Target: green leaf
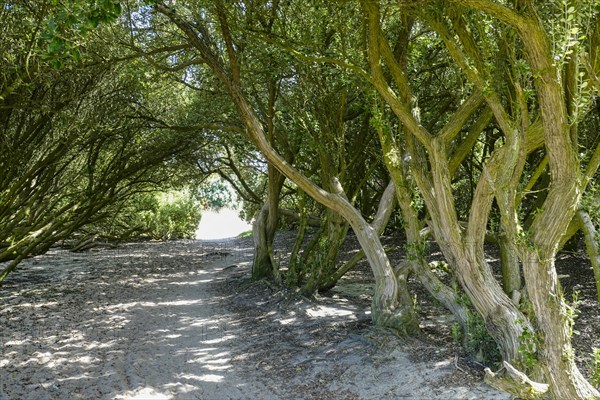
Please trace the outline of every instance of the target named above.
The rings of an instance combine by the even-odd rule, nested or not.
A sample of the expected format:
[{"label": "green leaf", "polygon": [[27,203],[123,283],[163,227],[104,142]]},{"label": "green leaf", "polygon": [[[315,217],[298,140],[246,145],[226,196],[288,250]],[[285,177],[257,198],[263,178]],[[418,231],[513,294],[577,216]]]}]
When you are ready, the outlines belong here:
[{"label": "green leaf", "polygon": [[76,48],[73,48],[72,51],[72,56],[73,60],[77,62],[80,61],[81,57],[80,51]]},{"label": "green leaf", "polygon": [[58,38],[55,38],[49,43],[48,48],[48,53],[52,54],[56,54],[61,52],[64,48],[64,42]]}]

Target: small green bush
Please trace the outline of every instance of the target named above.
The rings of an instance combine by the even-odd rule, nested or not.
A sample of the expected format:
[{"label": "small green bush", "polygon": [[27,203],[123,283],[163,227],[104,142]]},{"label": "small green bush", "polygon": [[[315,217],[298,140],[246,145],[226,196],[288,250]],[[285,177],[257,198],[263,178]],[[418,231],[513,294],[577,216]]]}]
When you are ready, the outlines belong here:
[{"label": "small green bush", "polygon": [[590,380],[593,385],[597,387],[600,387],[600,350],[599,348],[595,348],[594,350],[593,348],[592,358],[591,373]]},{"label": "small green bush", "polygon": [[199,203],[194,200],[193,196],[182,193],[170,193],[160,195],[155,197],[156,202],[151,209],[144,212],[144,222],[148,232],[153,239],[161,240],[184,239],[194,238],[196,230],[199,224],[201,217],[201,209]]},{"label": "small green bush", "polygon": [[[485,364],[491,366],[501,361],[501,355],[497,344],[488,331],[485,322],[477,312],[471,309],[468,314],[466,330],[465,332],[457,321],[452,327],[452,336],[455,342],[461,342],[467,353],[474,357],[477,361]],[[466,305],[471,308],[471,303],[467,296],[463,293],[459,298],[459,302]]]},{"label": "small green bush", "polygon": [[470,312],[467,323],[467,334],[465,340],[465,348],[470,354],[474,354],[477,361],[481,362],[487,365],[493,365],[497,363],[502,359],[496,342],[489,333],[483,320],[476,312]]},{"label": "small green bush", "polygon": [[539,345],[539,341],[537,337],[534,332],[524,325],[524,321],[517,321],[518,323],[523,324],[523,329],[521,334],[519,338],[520,340],[520,345],[518,351],[521,356],[521,360],[519,366],[527,372],[532,371],[535,366],[538,362],[538,358],[537,349]]}]

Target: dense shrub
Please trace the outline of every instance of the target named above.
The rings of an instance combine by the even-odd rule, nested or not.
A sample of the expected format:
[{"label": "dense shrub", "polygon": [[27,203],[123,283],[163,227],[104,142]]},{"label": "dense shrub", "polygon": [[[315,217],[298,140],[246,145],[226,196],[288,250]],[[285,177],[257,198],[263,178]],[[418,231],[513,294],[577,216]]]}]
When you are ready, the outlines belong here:
[{"label": "dense shrub", "polygon": [[153,239],[161,240],[184,239],[194,238],[196,230],[199,224],[201,217],[201,210],[200,205],[191,194],[183,193],[171,193],[154,196],[154,203],[152,208],[143,213],[147,231]]},{"label": "dense shrub", "polygon": [[195,197],[187,191],[171,192],[144,192],[138,193],[129,198],[126,202],[120,203],[106,210],[97,221],[76,232],[72,237],[77,240],[73,246],[76,248],[80,247],[77,243],[86,244],[82,249],[92,244],[91,242],[99,240],[115,241],[145,239],[166,240],[194,238],[195,232],[199,224],[201,216],[201,204]]}]

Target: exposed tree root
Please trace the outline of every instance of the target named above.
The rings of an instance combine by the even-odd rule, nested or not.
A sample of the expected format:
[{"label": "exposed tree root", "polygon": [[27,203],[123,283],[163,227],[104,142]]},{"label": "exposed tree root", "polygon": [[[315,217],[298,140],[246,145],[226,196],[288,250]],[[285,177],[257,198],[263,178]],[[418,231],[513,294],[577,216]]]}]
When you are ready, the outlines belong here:
[{"label": "exposed tree root", "polygon": [[503,361],[503,366],[504,374],[496,373],[492,372],[489,368],[485,368],[485,382],[489,385],[499,390],[507,392],[523,399],[540,399],[549,389],[549,384],[535,382],[531,380],[522,372],[518,370],[506,361]]}]

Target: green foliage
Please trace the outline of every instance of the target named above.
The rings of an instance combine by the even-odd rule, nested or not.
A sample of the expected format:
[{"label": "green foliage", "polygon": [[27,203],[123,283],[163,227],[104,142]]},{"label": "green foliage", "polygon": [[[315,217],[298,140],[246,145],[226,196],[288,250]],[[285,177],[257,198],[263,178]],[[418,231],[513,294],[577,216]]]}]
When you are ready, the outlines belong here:
[{"label": "green foliage", "polygon": [[600,349],[598,348],[594,348],[592,353],[591,355],[592,359],[590,381],[591,379],[591,383],[597,387],[600,387]]},{"label": "green foliage", "polygon": [[491,365],[497,363],[502,359],[497,344],[488,331],[484,320],[475,312],[470,312],[467,321],[467,333],[464,342],[465,348],[470,354],[474,354],[476,358],[488,365]]},{"label": "green foliage", "polygon": [[158,192],[154,191],[136,193],[125,201],[117,203],[107,209],[98,221],[87,225],[82,229],[76,232],[76,237],[81,235],[92,236],[110,241],[115,240],[134,240],[151,238],[156,240],[193,239],[201,217],[201,206],[192,194],[186,190],[180,191]]},{"label": "green foliage", "polygon": [[530,330],[524,323],[525,322],[521,320],[516,323],[522,324],[523,328],[522,333],[519,337],[520,344],[518,351],[521,356],[520,367],[526,371],[530,371],[534,368],[538,361],[538,357],[537,350],[539,346],[539,341],[535,333]]},{"label": "green foliage", "polygon": [[122,8],[119,0],[88,0],[88,5],[80,1],[59,3],[55,0],[51,1],[56,7],[46,19],[46,25],[41,37],[47,46],[44,56],[54,62],[54,66],[59,68],[63,59],[72,58],[77,62],[79,58],[79,40],[103,23],[111,23],[120,15]]},{"label": "green foliage", "polygon": [[570,338],[574,334],[579,334],[579,332],[574,329],[575,321],[580,312],[578,308],[581,302],[579,295],[580,292],[576,290],[572,294],[572,298],[571,302],[563,301],[561,309],[562,314],[566,317],[567,321],[568,334]]},{"label": "green foliage", "polygon": [[455,322],[451,327],[451,335],[455,343],[458,344],[462,343],[464,336],[463,330],[461,326],[458,322]]},{"label": "green foliage", "polygon": [[[318,289],[322,279],[324,278],[324,274],[329,268],[327,257],[327,253],[328,249],[327,244],[323,237],[318,241],[318,243],[308,255],[309,256],[299,258],[297,262],[300,263],[293,270],[300,276],[306,276],[306,281],[302,289],[304,293],[311,295],[315,293]],[[293,275],[291,279],[295,278]]]},{"label": "green foliage", "polygon": [[[457,322],[452,326],[452,336],[455,342],[462,344],[467,352],[473,356],[480,362],[490,365],[497,363],[502,359],[497,344],[488,331],[485,322],[476,311],[470,310],[468,313],[466,331],[462,329],[461,325]],[[471,307],[471,303],[466,294],[461,294],[457,300],[462,304]]]},{"label": "green foliage", "polygon": [[195,232],[199,224],[201,217],[201,208],[197,201],[190,194],[183,192],[173,192],[156,195],[150,200],[151,204],[149,209],[142,213],[143,222],[148,232],[153,239],[161,240],[188,239],[194,238]]},{"label": "green foliage", "polygon": [[553,37],[553,42],[555,58],[561,62],[565,62],[573,52],[575,47],[583,37],[581,36],[580,27],[581,19],[580,12],[573,5],[573,3],[567,0],[554,0],[549,2],[554,9],[551,11],[553,15],[549,18],[552,25],[551,34]]},{"label": "green foliage", "polygon": [[523,229],[519,225],[517,232],[516,238],[515,240],[515,244],[524,248],[530,251],[537,251],[538,249],[536,245],[532,241],[531,236],[531,232]]},{"label": "green foliage", "polygon": [[600,189],[596,182],[592,182],[582,197],[581,203],[581,207],[588,212],[590,216],[595,222],[600,221]]},{"label": "green foliage", "polygon": [[[24,258],[43,253],[57,241],[95,237],[137,237],[141,224],[128,223],[126,215],[132,209],[131,200],[142,192],[168,190],[181,175],[183,155],[199,157],[203,138],[200,133],[167,131],[157,120],[178,116],[163,104],[175,109],[180,103],[179,90],[161,80],[151,80],[148,68],[136,61],[111,65],[103,59],[108,54],[118,54],[114,38],[124,32],[117,26],[104,26],[85,36],[73,31],[63,33],[59,25],[49,27],[74,45],[86,45],[86,63],[72,62],[58,74],[45,56],[46,42],[42,35],[49,21],[61,13],[85,8],[82,3],[74,4],[63,2],[39,8],[25,7],[22,2],[15,2],[13,7],[0,13],[0,26],[6,29],[0,39],[0,45],[5,51],[0,59],[0,119],[2,126],[0,149],[0,261],[10,261],[9,267],[0,272],[0,281]],[[179,221],[178,217],[166,217],[162,219]],[[181,230],[171,229],[181,236]]]},{"label": "green foliage", "polygon": [[220,180],[212,180],[199,186],[197,197],[202,204],[203,209],[211,209],[217,211],[222,208],[232,204],[233,198],[231,188]]},{"label": "green foliage", "polygon": [[426,241],[421,241],[419,242],[406,243],[404,246],[406,254],[406,258],[411,261],[419,260],[425,258],[429,253],[429,243]]}]

